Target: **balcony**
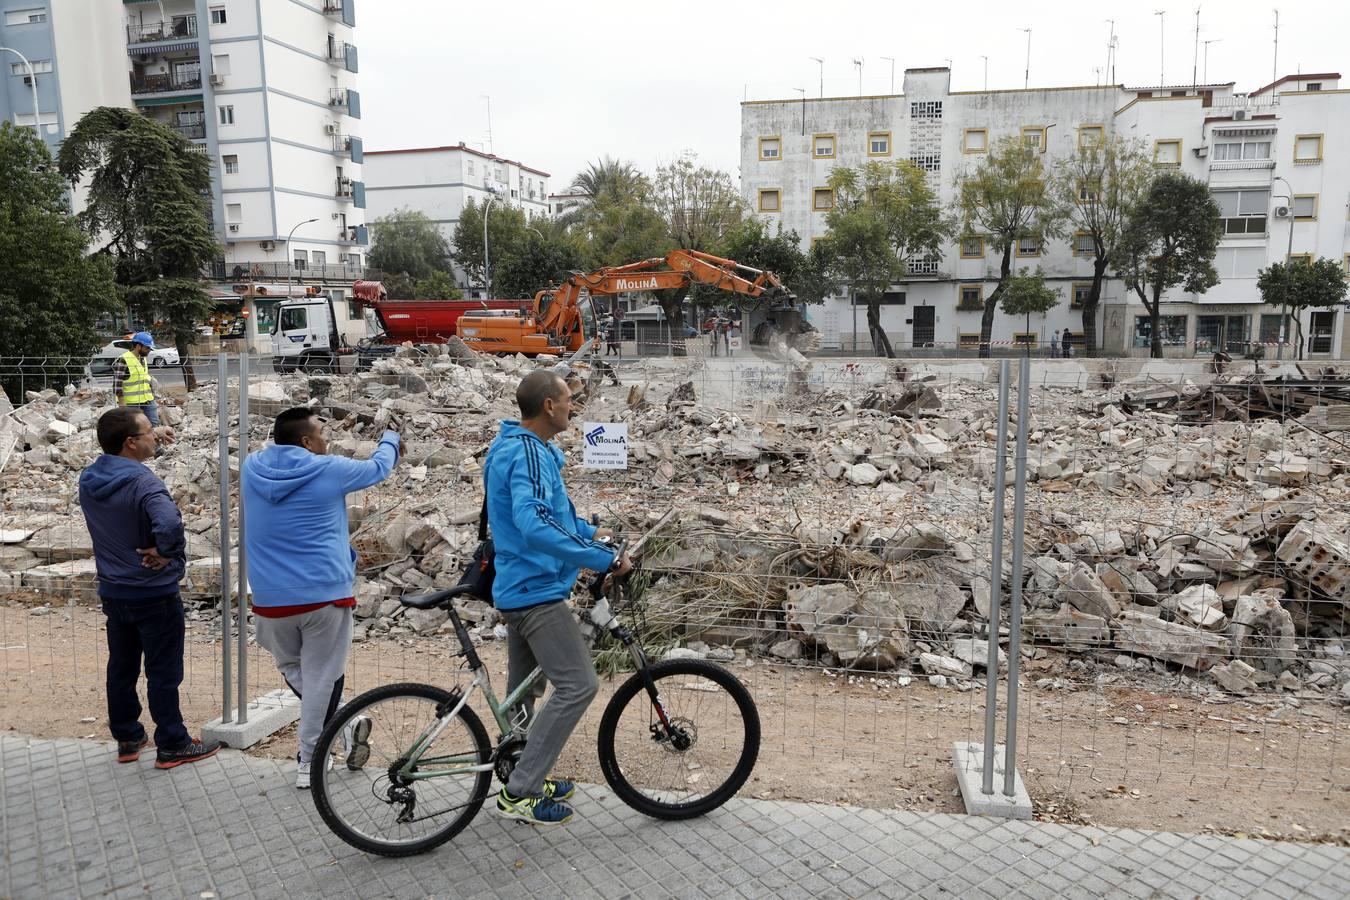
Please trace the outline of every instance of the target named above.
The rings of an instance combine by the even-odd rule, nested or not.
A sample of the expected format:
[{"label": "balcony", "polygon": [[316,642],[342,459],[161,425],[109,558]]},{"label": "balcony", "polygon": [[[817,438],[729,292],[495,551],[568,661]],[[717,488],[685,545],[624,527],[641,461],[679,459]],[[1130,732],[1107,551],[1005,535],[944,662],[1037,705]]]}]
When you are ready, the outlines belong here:
[{"label": "balcony", "polygon": [[179,16],[170,20],[146,24],[130,24],[126,26],[127,44],[132,45],[152,44],[170,41],[193,41],[194,47],[198,32],[197,16]]},{"label": "balcony", "polygon": [[339,66],[355,74],[358,70],[358,57],[356,45],[340,42],[330,42],[328,46],[327,59],[330,65]]},{"label": "balcony", "polygon": [[350,200],[353,195],[353,179],[344,176],[337,179],[335,189],[335,198]]},{"label": "balcony", "polygon": [[346,109],[349,104],[349,93],[348,89],[342,88],[331,88],[329,92],[330,95],[329,106],[341,109]]},{"label": "balcony", "polygon": [[161,94],[178,92],[201,91],[202,87],[202,80],[200,75],[193,77],[176,77],[171,74],[138,75],[133,73],[130,78],[131,82],[131,91],[132,95]]},{"label": "balcony", "polygon": [[184,138],[191,141],[206,140],[206,127],[203,121],[199,123],[185,124],[172,123],[169,127]]},{"label": "balcony", "polygon": [[349,226],[339,229],[337,239],[340,243],[347,244],[352,244],[367,245],[369,242],[368,227],[364,225]]},{"label": "balcony", "polygon": [[307,263],[299,267],[278,261],[228,263],[224,260],[216,260],[209,267],[205,274],[213,280],[220,282],[244,282],[251,281],[274,282],[286,281],[288,274],[308,280],[318,280],[330,282],[351,282],[365,278],[369,272],[364,265]]}]

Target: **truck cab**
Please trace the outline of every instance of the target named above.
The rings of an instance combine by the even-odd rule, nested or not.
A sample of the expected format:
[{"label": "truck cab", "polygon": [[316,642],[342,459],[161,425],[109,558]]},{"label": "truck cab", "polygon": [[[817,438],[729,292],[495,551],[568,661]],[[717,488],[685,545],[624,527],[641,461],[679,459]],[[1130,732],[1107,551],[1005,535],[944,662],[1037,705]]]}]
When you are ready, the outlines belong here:
[{"label": "truck cab", "polygon": [[336,371],[340,341],[331,299],[323,296],[286,299],[278,304],[271,337],[273,370],[277,372],[304,371]]}]

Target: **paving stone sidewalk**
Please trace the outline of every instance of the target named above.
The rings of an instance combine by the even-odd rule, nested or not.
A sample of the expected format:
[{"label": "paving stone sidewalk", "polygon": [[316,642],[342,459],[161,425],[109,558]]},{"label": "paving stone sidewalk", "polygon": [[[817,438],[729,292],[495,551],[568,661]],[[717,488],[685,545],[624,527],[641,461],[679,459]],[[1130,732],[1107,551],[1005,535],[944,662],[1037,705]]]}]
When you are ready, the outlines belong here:
[{"label": "paving stone sidewalk", "polygon": [[208,761],[163,773],[152,768],[152,752],[135,765],[116,765],[111,743],[0,735],[0,842],[0,898],[79,897],[261,898],[510,897],[564,898],[741,897],[1167,897],[1345,897],[1350,883],[1350,849],[1109,828],[1078,827],[737,798],[709,817],[684,823],[655,822],[627,808],[602,786],[582,786],[573,825],[544,831],[506,822],[485,809],[455,842],[408,861],[373,858],[349,847],[327,832],[307,795],[293,788],[293,765],[227,751]]}]

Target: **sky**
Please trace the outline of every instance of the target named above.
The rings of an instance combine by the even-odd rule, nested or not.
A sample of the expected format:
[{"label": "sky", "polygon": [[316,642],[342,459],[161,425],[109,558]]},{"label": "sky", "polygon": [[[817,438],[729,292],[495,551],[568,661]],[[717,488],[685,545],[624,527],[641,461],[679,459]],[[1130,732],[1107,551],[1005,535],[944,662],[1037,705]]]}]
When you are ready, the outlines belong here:
[{"label": "sky", "polygon": [[[847,0],[758,2],[689,0],[678,4],[607,0],[487,2],[480,0],[372,0],[357,6],[363,129],[367,150],[467,144],[551,173],[550,189],[561,193],[586,163],[607,155],[633,161],[647,172],[689,150],[702,162],[739,177],[740,101],[821,94],[821,57],[825,96],[857,95],[860,57],[863,94],[891,93],[892,56],[898,92],[905,68],[952,65],[952,90],[981,90],[991,88],[1022,88],[1027,58],[1025,28],[1031,28],[1030,86],[1090,85],[1110,78],[1104,74],[1112,16],[1118,45],[1114,80],[1130,86],[1158,84],[1161,70],[1169,84],[1190,84],[1196,53],[1196,4],[1165,2],[1103,6],[1037,0],[928,3]],[[1208,40],[1208,79],[1247,91],[1272,81],[1275,15],[1270,0],[1200,3],[1200,41]],[[1285,0],[1279,10],[1278,72],[1345,72],[1350,88],[1350,4],[1339,0]],[[1199,78],[1205,75],[1202,43]]]}]

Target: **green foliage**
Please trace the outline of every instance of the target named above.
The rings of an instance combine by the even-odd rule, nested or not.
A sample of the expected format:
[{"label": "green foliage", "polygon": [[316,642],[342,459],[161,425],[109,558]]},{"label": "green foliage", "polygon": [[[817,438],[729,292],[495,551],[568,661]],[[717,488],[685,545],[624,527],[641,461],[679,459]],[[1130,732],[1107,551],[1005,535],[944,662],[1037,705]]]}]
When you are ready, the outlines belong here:
[{"label": "green foliage", "polygon": [[569,272],[581,270],[584,266],[584,247],[578,238],[559,229],[540,230],[531,226],[520,243],[499,250],[499,261],[494,262],[494,281],[500,296],[510,298],[533,298],[536,293],[562,281]]},{"label": "green foliage", "polygon": [[415,280],[407,274],[402,272],[389,273],[385,272],[382,276],[384,285],[390,299],[399,300],[410,300],[417,299],[416,286]]},{"label": "green foliage", "polygon": [[1049,288],[1045,281],[1043,270],[1039,266],[1033,271],[1029,271],[1025,267],[1010,275],[1005,285],[1005,289],[1000,300],[1000,308],[1006,314],[1013,316],[1025,316],[1047,312],[1061,302],[1060,290]]},{"label": "green foliage", "polygon": [[667,223],[670,238],[679,248],[709,251],[727,231],[741,221],[746,207],[730,175],[725,172],[698,165],[696,154],[686,151],[670,164],[658,167],[652,194],[655,209]]},{"label": "green foliage", "polygon": [[455,284],[451,275],[443,271],[436,271],[416,281],[413,290],[413,299],[426,300],[457,300],[463,298],[463,293]]},{"label": "green foliage", "polygon": [[491,265],[493,282],[488,291],[490,297],[503,296],[498,283],[499,265],[507,249],[523,243],[527,236],[525,215],[521,209],[495,201],[479,205],[471,199],[462,211],[451,240],[454,259],[466,273],[470,284],[484,284],[484,211],[487,211],[487,260]]},{"label": "green foliage", "polygon": [[387,274],[404,273],[416,280],[427,278],[437,272],[448,273],[450,269],[450,248],[438,226],[422,213],[405,207],[375,221],[372,228],[373,244],[368,255],[368,262],[371,267]]},{"label": "green foliage", "polygon": [[1127,288],[1134,290],[1150,314],[1152,335],[1152,357],[1162,357],[1159,307],[1163,292],[1178,287],[1189,293],[1200,294],[1219,282],[1218,274],[1213,264],[1222,234],[1220,211],[1205,183],[1180,172],[1166,172],[1155,177],[1143,198],[1129,211],[1113,261]]},{"label": "green foliage", "polygon": [[1300,259],[1285,263],[1275,263],[1259,272],[1257,285],[1264,303],[1277,307],[1287,307],[1293,310],[1330,307],[1342,304],[1347,296],[1347,285],[1345,271],[1336,261],[1328,258],[1319,258],[1313,261]]},{"label": "green foliage", "polygon": [[60,174],[74,187],[87,180],[87,206],[78,219],[91,239],[107,241],[97,252],[110,258],[128,303],[146,320],[166,324],[181,355],[186,356],[197,326],[213,312],[201,275],[220,252],[209,221],[210,174],[208,160],[175,131],[132,110],[100,106],[83,116],[62,144],[58,157]]},{"label": "green foliage", "polygon": [[31,130],[0,122],[0,322],[0,357],[48,357],[51,361],[34,375],[30,369],[22,379],[5,375],[0,384],[16,404],[23,402],[20,389],[37,389],[75,377],[100,342],[93,324],[98,317],[122,308],[109,259],[86,257],[86,236],[67,205],[65,186],[44,143]]},{"label": "green foliage", "polygon": [[833,287],[824,273],[826,261],[821,253],[808,253],[801,251],[799,234],[792,230],[784,231],[780,223],[771,235],[768,223],[759,217],[748,216],[724,233],[713,251],[717,255],[733,260],[747,266],[772,272],[801,302],[820,303]]}]

